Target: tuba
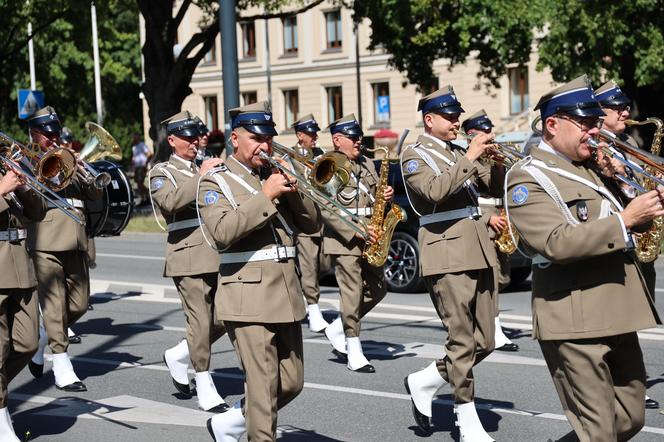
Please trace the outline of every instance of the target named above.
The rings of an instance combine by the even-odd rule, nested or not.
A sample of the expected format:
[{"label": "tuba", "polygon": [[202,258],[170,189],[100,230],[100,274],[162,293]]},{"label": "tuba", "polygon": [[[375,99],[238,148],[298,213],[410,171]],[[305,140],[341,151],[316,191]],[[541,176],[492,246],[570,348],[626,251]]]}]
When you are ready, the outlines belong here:
[{"label": "tuba", "polygon": [[110,159],[116,161],[121,160],[122,156],[120,147],[116,140],[102,127],[92,122],[87,122],[85,126],[89,134],[89,138],[80,152],[81,165],[78,169],[78,173],[83,176],[86,181],[93,180],[95,187],[102,189],[106,187],[111,181],[111,176],[106,172],[98,172],[88,163],[104,159]]},{"label": "tuba", "polygon": [[367,260],[367,263],[375,267],[380,267],[384,265],[387,259],[392,237],[396,226],[399,222],[405,220],[407,216],[405,210],[393,202],[389,211],[385,212],[386,202],[383,195],[388,182],[389,164],[389,151],[387,147],[380,146],[372,150],[377,151],[381,150],[385,152],[385,156],[381,162],[379,181],[375,194],[375,201],[373,207],[373,213],[368,225],[373,227],[378,236],[377,241],[366,245],[363,251],[363,258]]},{"label": "tuba", "polygon": [[[636,235],[636,247],[635,252],[639,261],[647,263],[655,260],[659,254],[662,241],[664,234],[664,217],[660,217],[653,218],[652,225],[648,231]],[[650,151],[654,155],[659,155],[664,135],[664,125],[661,119],[655,118],[648,118],[642,121],[630,120],[625,121],[626,126],[639,126],[649,124],[654,124],[656,129]],[[645,176],[642,180],[641,185],[648,191],[653,190],[657,188],[657,182]],[[655,175],[658,171],[649,166],[645,166],[649,173]]]}]

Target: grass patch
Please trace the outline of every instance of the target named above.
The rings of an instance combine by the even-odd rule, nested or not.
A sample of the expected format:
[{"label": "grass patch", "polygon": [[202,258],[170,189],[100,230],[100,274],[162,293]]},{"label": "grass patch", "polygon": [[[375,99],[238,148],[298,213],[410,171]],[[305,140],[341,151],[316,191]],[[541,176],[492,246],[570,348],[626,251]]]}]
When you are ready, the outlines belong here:
[{"label": "grass patch", "polygon": [[[129,221],[124,231],[127,232],[158,233],[162,233],[163,231],[159,226],[156,221],[152,214],[138,214],[133,216]],[[162,226],[166,226],[165,220],[159,215],[160,222]]]}]

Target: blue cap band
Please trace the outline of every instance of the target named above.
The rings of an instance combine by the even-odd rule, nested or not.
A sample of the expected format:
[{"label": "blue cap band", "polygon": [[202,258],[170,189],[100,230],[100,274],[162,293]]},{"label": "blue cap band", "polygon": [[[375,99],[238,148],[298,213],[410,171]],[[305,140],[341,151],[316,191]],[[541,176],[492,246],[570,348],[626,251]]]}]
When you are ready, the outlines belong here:
[{"label": "blue cap band", "polygon": [[619,87],[615,87],[596,95],[596,99],[603,105],[619,105],[623,104],[627,105],[631,104],[631,100]]},{"label": "blue cap band", "polygon": [[581,116],[603,116],[604,114],[601,110],[600,106],[592,90],[588,87],[584,87],[562,93],[553,97],[540,105],[540,111],[542,120],[543,120],[557,113],[564,113]]},{"label": "blue cap band", "polygon": [[250,112],[238,114],[233,118],[231,124],[232,129],[243,126],[265,125],[276,126],[272,118],[271,114],[263,112]]},{"label": "blue cap band", "polygon": [[492,128],[494,126],[488,116],[483,115],[478,117],[466,120],[462,124],[463,128],[466,132],[471,129],[477,129],[486,130]]},{"label": "blue cap band", "polygon": [[294,130],[296,131],[309,132],[316,132],[320,131],[320,129],[316,121],[314,120],[307,120],[309,121],[301,122],[294,126]]},{"label": "blue cap band", "polygon": [[340,133],[350,135],[361,135],[363,134],[359,125],[357,121],[350,121],[342,123],[330,127],[330,134]]},{"label": "blue cap band", "polygon": [[425,102],[420,109],[424,115],[425,114],[430,112],[434,112],[441,111],[445,112],[444,108],[452,108],[450,113],[459,113],[463,112],[460,102],[451,94],[446,94],[431,99]]}]

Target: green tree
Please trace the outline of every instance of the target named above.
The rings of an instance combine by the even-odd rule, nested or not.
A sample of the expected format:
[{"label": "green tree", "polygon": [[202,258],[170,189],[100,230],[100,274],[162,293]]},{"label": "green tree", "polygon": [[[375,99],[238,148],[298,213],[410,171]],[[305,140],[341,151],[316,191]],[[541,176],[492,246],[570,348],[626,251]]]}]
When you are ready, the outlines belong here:
[{"label": "green tree", "polygon": [[[196,68],[205,55],[209,52],[219,31],[218,8],[218,0],[184,0],[178,4],[173,0],[136,0],[145,24],[145,42],[142,49],[145,78],[142,88],[148,107],[150,126],[149,134],[155,143],[158,158],[164,159],[169,153],[164,129],[159,122],[180,111],[184,99],[193,92],[189,85]],[[309,1],[297,0],[241,0],[237,2],[238,19],[252,20],[286,16],[301,12],[320,4],[322,0]],[[177,31],[187,12],[193,6],[200,8],[203,12],[198,31],[186,42],[180,41],[181,50],[175,59],[173,49],[177,40]],[[241,12],[250,6],[259,6],[265,13],[249,17],[242,17]],[[288,12],[278,12],[288,7]]]},{"label": "green tree", "polygon": [[[85,121],[96,121],[90,12],[90,1],[57,2],[38,0],[31,0],[26,8],[25,1],[9,0],[17,12],[16,16],[10,14],[0,15],[0,20],[5,21],[7,26],[0,27],[0,52],[5,60],[11,60],[0,65],[0,86],[9,93],[3,95],[0,102],[0,122],[3,131],[8,132],[19,140],[26,140],[25,124],[17,121],[16,89],[29,87],[29,74],[26,25],[29,19],[33,24],[37,87],[45,92],[46,103],[55,107],[64,124],[70,128],[79,140],[84,141],[87,137],[84,128]],[[129,152],[132,132],[141,132],[142,117],[140,98],[140,44],[137,30],[138,12],[135,2],[128,0],[110,0],[97,6],[102,92],[105,114],[104,125],[125,149],[125,159],[130,158]]]},{"label": "green tree", "polygon": [[661,103],[664,96],[664,3],[660,0],[640,0],[629,2],[604,2],[597,0],[409,0],[356,0],[353,5],[355,19],[371,19],[371,48],[382,46],[392,55],[390,63],[406,75],[409,81],[426,89],[433,79],[432,62],[440,57],[449,60],[450,67],[465,63],[468,57],[475,57],[481,65],[477,82],[498,87],[497,80],[505,74],[507,63],[526,63],[534,49],[539,55],[538,69],[549,68],[555,81],[564,82],[584,73],[588,74],[597,86],[606,79],[616,79],[635,103],[638,113],[643,116],[662,116],[664,112]]}]

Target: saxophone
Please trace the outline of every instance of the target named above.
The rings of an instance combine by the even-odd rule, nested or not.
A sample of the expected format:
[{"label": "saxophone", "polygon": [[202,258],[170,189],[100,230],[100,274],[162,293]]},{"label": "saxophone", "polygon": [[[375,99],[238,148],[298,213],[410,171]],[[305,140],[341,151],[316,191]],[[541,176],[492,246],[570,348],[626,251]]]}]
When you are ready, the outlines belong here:
[{"label": "saxophone", "polygon": [[[664,234],[664,217],[655,217],[650,229],[644,233],[636,235],[636,248],[635,252],[638,260],[645,263],[654,261],[658,256]],[[664,125],[661,119],[657,118],[648,118],[642,121],[628,120],[624,121],[627,126],[639,126],[649,124],[654,124],[656,128],[650,152],[655,155],[659,155],[664,135]],[[642,186],[648,191],[653,190],[657,188],[657,183],[650,178],[644,177],[642,181]],[[644,169],[651,174],[657,176],[657,171],[650,167],[645,165]]]},{"label": "saxophone", "polygon": [[383,266],[387,259],[391,241],[396,225],[401,221],[406,220],[406,211],[395,203],[392,203],[389,211],[385,212],[386,202],[383,195],[388,183],[389,161],[388,155],[390,151],[385,147],[378,147],[373,150],[376,151],[381,150],[385,152],[385,156],[381,162],[379,182],[375,194],[375,201],[373,207],[373,213],[368,225],[373,227],[378,237],[376,242],[366,245],[362,255],[371,266],[378,267]]},{"label": "saxophone", "polygon": [[[494,240],[494,243],[498,251],[504,254],[510,255],[516,251],[517,247],[515,241],[518,241],[518,235],[516,231],[514,226],[509,221],[506,216],[506,212],[504,208],[501,208],[499,216],[500,216],[507,220],[507,226],[499,232]],[[510,231],[510,226],[514,236],[514,241]]]}]

